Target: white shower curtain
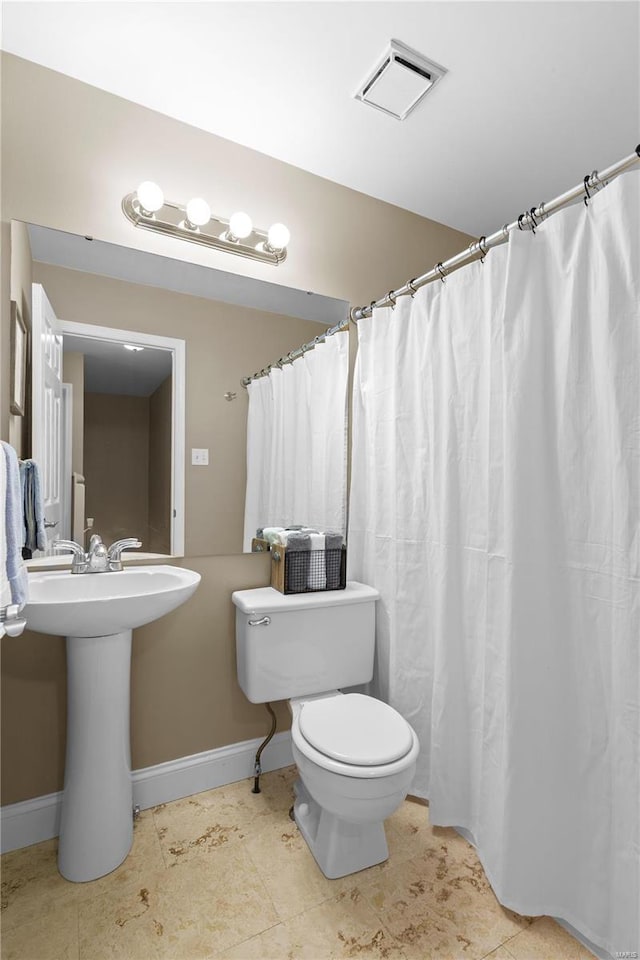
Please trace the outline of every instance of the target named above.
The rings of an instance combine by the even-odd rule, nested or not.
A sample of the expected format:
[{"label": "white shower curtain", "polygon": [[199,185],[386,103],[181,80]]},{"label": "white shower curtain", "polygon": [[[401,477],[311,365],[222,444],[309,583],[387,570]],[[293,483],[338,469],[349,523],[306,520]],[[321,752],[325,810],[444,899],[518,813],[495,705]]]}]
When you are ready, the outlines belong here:
[{"label": "white shower curtain", "polygon": [[349,576],[379,587],[377,669],[378,691],[414,725],[422,744],[414,793],[429,798],[432,823],[465,828],[471,834],[493,888],[502,903],[524,914],[558,916],[610,953],[639,950],[640,800],[640,172],[629,172],[598,193],[586,209],[583,203],[555,214],[533,233],[514,231],[508,244],[490,252],[484,264],[475,263],[360,322],[354,393],[354,432],[349,534]]},{"label": "white shower curtain", "polygon": [[272,370],[269,375],[248,383],[249,403],[247,433],[247,485],[245,506],[244,551],[251,551],[251,540],[259,527],[304,524],[323,530],[345,532],[346,514],[346,398],[348,375],[348,334],[336,333],[293,362]]}]

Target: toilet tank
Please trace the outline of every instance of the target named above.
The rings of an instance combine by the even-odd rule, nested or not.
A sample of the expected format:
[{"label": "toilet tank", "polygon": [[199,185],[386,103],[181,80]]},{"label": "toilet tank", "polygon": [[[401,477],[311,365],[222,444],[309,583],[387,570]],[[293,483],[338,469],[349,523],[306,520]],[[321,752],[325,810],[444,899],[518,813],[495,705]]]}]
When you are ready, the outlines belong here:
[{"label": "toilet tank", "polygon": [[334,689],[368,682],[372,678],[375,646],[375,602],[379,595],[374,588],[355,582],[348,582],[344,590],[285,595],[270,587],[236,591],[231,595],[236,608],[236,645],[238,682],[250,702],[260,703],[325,692]]}]

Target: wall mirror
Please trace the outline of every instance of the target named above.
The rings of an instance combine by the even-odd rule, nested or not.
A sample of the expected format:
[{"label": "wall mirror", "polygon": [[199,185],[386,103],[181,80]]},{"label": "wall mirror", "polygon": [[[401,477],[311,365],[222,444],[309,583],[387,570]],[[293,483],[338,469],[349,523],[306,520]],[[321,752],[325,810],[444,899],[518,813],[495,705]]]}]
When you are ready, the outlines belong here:
[{"label": "wall mirror", "polygon": [[182,556],[184,549],[185,342],[181,340],[63,320],[61,430],[60,536],[83,543],[93,530],[99,531],[106,544],[133,534],[142,542],[145,553]]},{"label": "wall mirror", "polygon": [[[60,515],[50,518],[62,536],[87,535],[88,518],[104,540],[138,534],[145,552],[192,556],[242,553],[246,454],[247,393],[239,381],[342,320],[348,312],[347,302],[28,223],[32,281],[42,289],[62,327],[61,373],[66,399],[61,406],[66,426],[61,456],[65,490]],[[44,379],[44,372],[33,367],[32,376]]]}]

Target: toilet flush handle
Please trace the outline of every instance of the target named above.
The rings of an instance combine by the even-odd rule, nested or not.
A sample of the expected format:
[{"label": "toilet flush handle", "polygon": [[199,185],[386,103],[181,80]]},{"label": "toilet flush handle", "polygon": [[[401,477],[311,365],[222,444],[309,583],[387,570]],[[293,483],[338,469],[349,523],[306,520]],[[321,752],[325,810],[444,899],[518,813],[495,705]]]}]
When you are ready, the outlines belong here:
[{"label": "toilet flush handle", "polygon": [[248,623],[249,626],[255,626],[268,625],[271,623],[271,619],[268,615],[256,620],[249,620]]}]

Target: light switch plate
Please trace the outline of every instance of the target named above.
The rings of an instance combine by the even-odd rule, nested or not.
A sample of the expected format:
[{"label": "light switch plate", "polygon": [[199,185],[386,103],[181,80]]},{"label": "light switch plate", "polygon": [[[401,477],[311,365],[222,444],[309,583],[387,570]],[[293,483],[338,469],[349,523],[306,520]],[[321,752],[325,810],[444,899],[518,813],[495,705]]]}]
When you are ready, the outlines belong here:
[{"label": "light switch plate", "polygon": [[191,452],[192,456],[192,465],[209,465],[209,448],[192,448]]}]

